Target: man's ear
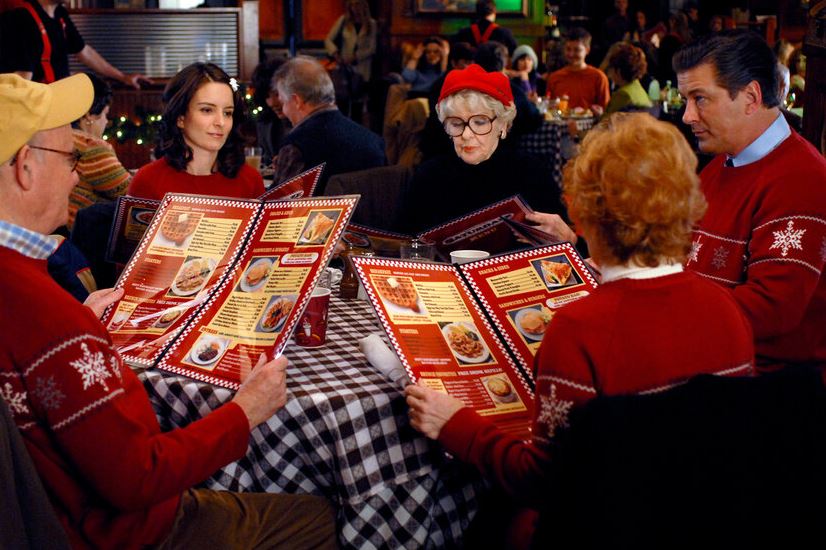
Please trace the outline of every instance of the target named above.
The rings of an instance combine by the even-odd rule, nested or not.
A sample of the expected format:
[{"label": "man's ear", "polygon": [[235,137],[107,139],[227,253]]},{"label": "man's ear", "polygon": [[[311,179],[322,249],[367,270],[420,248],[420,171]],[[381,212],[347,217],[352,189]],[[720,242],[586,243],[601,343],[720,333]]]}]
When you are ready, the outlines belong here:
[{"label": "man's ear", "polygon": [[751,115],[763,106],[762,90],[759,84],[756,80],[751,80],[740,93],[744,94],[745,104],[745,110],[747,115]]},{"label": "man's ear", "polygon": [[23,190],[28,191],[33,187],[36,175],[35,170],[35,166],[37,163],[37,159],[35,159],[35,151],[26,144],[17,152],[15,162],[13,166],[16,182]]}]

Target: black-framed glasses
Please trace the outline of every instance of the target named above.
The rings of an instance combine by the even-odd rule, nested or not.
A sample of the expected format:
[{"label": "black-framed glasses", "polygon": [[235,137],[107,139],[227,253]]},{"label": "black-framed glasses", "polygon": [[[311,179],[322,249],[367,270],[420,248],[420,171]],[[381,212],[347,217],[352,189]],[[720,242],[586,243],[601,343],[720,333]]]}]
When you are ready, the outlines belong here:
[{"label": "black-framed glasses", "polygon": [[[82,153],[76,149],[72,151],[68,151],[58,150],[41,146],[29,145],[29,148],[34,149],[61,154],[70,158],[71,160],[71,170],[73,173],[76,169],[82,157]],[[16,154],[11,163],[13,165],[16,160],[17,155]]]},{"label": "black-framed glasses", "polygon": [[446,133],[451,137],[457,137],[463,134],[465,127],[469,127],[472,132],[477,135],[487,135],[493,130],[493,121],[496,120],[496,117],[491,118],[485,115],[473,115],[466,121],[458,117],[446,117],[443,122],[443,126]]}]

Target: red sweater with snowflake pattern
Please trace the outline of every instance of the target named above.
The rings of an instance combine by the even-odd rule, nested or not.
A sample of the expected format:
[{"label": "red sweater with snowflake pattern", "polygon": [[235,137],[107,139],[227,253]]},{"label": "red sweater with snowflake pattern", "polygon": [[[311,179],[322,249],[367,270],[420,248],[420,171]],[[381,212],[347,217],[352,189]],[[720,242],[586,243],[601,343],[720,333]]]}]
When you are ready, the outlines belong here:
[{"label": "red sweater with snowflake pattern", "polygon": [[477,466],[482,473],[526,504],[533,504],[547,498],[546,476],[550,458],[549,447],[556,430],[567,425],[569,409],[600,395],[634,394],[661,391],[701,373],[736,375],[751,375],[754,355],[751,330],[746,319],[732,298],[724,289],[691,273],[685,272],[650,279],[623,279],[604,284],[589,296],[562,308],[553,317],[536,358],[536,400],[532,442],[524,442],[497,429],[495,425],[468,408],[461,409],[441,430],[439,440],[455,456]]},{"label": "red sweater with snowflake pattern", "polygon": [[745,166],[725,167],[723,155],[714,159],[701,173],[702,188],[709,205],[707,212],[694,233],[691,253],[686,263],[688,268],[728,288],[750,321],[754,332],[758,369],[802,363],[814,364],[826,370],[826,278],[823,273],[826,256],[826,160],[794,130],[791,135],[764,158]]},{"label": "red sweater with snowflake pattern", "polygon": [[37,470],[74,548],[135,548],[161,542],[170,531],[182,491],[202,481],[219,468],[245,454],[249,435],[248,421],[242,409],[231,402],[185,428],[162,434],[143,386],[112,347],[110,339],[95,315],[55,284],[48,275],[45,261],[34,260],[0,245],[0,347],[0,394],[9,406]]}]

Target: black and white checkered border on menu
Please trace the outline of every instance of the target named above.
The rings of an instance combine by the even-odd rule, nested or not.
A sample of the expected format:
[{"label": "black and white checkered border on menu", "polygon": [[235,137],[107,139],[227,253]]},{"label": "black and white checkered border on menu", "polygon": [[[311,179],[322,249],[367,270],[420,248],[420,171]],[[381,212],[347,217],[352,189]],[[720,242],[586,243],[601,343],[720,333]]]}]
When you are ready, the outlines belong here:
[{"label": "black and white checkered border on menu", "polygon": [[[428,271],[434,271],[455,272],[455,268],[449,264],[413,262],[408,261],[355,256],[353,262],[359,275],[363,282],[368,279],[360,264],[382,267],[420,269],[425,266]],[[417,381],[411,366],[403,355],[400,345],[392,330],[392,326],[379,305],[379,297],[375,294],[371,285],[363,284],[372,304],[389,339],[393,345],[413,384]],[[529,395],[533,396],[533,391],[524,376],[498,338],[494,338],[494,342],[511,368],[511,372],[518,378],[520,383]],[[484,325],[488,334],[496,334],[485,315],[461,278],[457,277],[460,291],[470,298],[470,302],[476,312],[478,317]]]},{"label": "black and white checkered border on menu", "polygon": [[[198,372],[181,369],[167,362],[167,358],[179,347],[181,342],[191,331],[222,293],[227,285],[235,282],[235,276],[242,267],[241,262],[237,261],[241,255],[241,249],[246,246],[249,235],[254,235],[263,219],[265,210],[285,207],[294,208],[296,202],[302,202],[301,207],[326,206],[344,206],[345,210],[339,218],[339,228],[327,243],[317,265],[325,265],[330,256],[344,226],[340,221],[349,217],[358,199],[349,198],[335,198],[328,200],[302,199],[295,201],[278,201],[263,204],[263,208],[253,223],[249,225],[232,256],[235,260],[233,267],[224,274],[218,287],[193,318],[189,320],[181,334],[169,347],[157,366],[161,369],[193,378],[212,384],[238,390],[240,384]],[[280,355],[287,343],[294,327],[307,304],[320,274],[321,269],[317,268],[308,290],[298,304],[291,311],[283,328],[276,339],[274,347],[274,356]]]},{"label": "black and white checkered border on menu", "polygon": [[523,197],[519,194],[516,194],[480,209],[473,211],[452,220],[420,233],[421,237],[441,230],[460,223],[468,219],[479,215],[496,208],[508,202],[515,200],[520,207],[527,213],[531,212],[531,211]]},{"label": "black and white checkered border on menu", "polygon": [[[290,202],[291,206],[300,201],[302,207],[345,207],[336,223],[337,227],[328,240],[318,261],[316,269],[309,286],[300,301],[289,315],[275,345],[274,355],[277,356],[281,354],[289,341],[289,337],[303,312],[321,275],[322,268],[326,267],[338,241],[352,214],[358,201],[358,197],[348,196],[320,199],[298,199]],[[278,203],[265,205],[265,208],[274,208]]]},{"label": "black and white checkered border on menu", "polygon": [[[262,195],[262,197],[267,197],[275,193],[279,190],[296,182],[303,180],[308,177],[314,178],[306,197],[312,196],[319,181],[323,170],[327,162],[325,162],[307,170],[273,187]],[[303,186],[302,184],[302,194],[303,192]],[[304,194],[303,196],[298,198],[304,198]]]},{"label": "black and white checkered border on menu", "polygon": [[[172,194],[167,194],[153,220],[132,260],[124,271],[116,286],[118,288],[134,267],[138,258],[142,254],[148,243],[154,239],[158,226],[169,208],[172,201],[181,204],[191,203],[200,206],[212,206],[250,208],[252,216],[256,216],[260,203],[254,202],[215,198],[196,195]],[[144,360],[125,355],[134,361],[151,366],[162,354],[165,358],[178,347],[180,339],[186,336],[196,321],[201,317],[202,313],[226,284],[228,272],[225,271],[211,297],[183,322],[184,330],[170,338],[174,341],[168,348],[162,349],[149,360]],[[252,227],[257,226],[258,222],[257,218],[251,223],[247,223],[235,248],[228,258],[232,261],[236,258],[246,241]],[[167,370],[171,370],[164,359],[156,366]],[[180,371],[173,371],[179,374],[195,377],[192,373],[187,373]]]}]

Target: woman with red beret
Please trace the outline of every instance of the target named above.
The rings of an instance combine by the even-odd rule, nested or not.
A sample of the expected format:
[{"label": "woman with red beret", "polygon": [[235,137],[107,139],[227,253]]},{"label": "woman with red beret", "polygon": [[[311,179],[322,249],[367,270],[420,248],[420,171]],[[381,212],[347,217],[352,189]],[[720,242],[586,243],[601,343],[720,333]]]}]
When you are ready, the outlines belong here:
[{"label": "woman with red beret", "polygon": [[[503,72],[487,72],[478,65],[472,64],[465,69],[450,71],[445,80],[435,109],[447,135],[452,139],[455,155],[445,155],[428,160],[419,166],[414,176],[403,214],[402,229],[413,234],[440,224],[518,193],[522,195],[532,208],[545,212],[562,213],[564,209],[560,200],[560,191],[553,181],[549,169],[542,161],[521,153],[507,140],[516,112],[510,82]],[[573,234],[561,218],[557,217],[560,234],[573,239]]]}]

